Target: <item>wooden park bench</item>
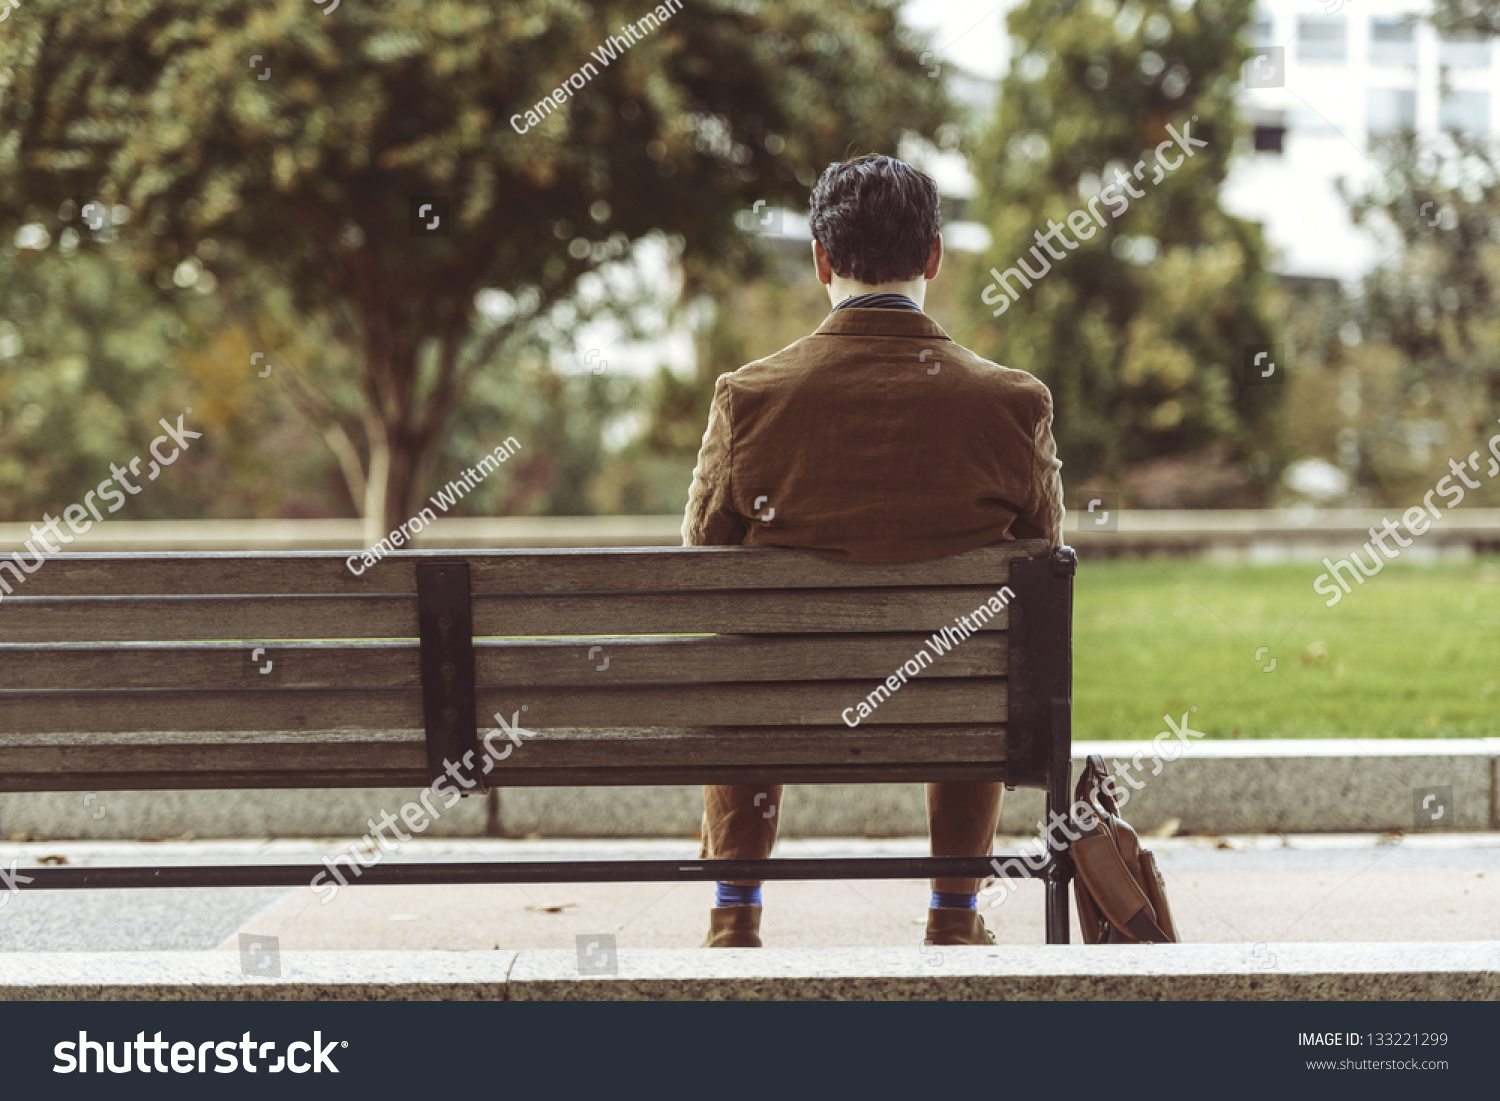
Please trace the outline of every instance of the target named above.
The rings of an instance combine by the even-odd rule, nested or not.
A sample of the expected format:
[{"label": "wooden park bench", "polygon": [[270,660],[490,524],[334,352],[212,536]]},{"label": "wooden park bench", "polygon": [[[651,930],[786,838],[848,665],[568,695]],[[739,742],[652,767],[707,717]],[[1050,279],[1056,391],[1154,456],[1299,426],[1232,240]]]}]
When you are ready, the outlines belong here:
[{"label": "wooden park bench", "polygon": [[[274,788],[415,788],[462,779],[475,787],[654,784],[992,781],[1047,790],[1049,809],[1065,815],[1069,798],[1073,551],[1020,540],[940,559],[894,564],[836,562],[798,551],[757,547],[394,552],[357,576],[334,553],[69,553],[50,558],[0,603],[0,790],[11,792]],[[995,874],[991,859],[974,857],[562,862],[383,861],[350,880],[359,884],[983,877]],[[307,885],[323,866],[38,867],[22,889]],[[971,637],[881,698],[856,728],[843,717],[928,645],[928,637],[973,612],[1007,584],[1015,596]],[[1047,941],[1067,942],[1070,862],[1064,847],[1033,872],[1014,860],[1001,875],[1045,881]],[[522,733],[486,740],[482,732],[519,713]]]}]

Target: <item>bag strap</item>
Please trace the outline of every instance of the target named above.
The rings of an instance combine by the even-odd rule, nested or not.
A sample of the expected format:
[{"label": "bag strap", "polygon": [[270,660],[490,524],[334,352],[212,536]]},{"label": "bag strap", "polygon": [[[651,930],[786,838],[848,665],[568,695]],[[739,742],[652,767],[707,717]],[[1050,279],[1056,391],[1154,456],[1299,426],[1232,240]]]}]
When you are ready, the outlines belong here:
[{"label": "bag strap", "polygon": [[1075,801],[1082,801],[1086,803],[1096,803],[1111,816],[1118,816],[1118,806],[1111,791],[1110,778],[1101,754],[1090,754],[1086,759],[1084,767],[1075,790]]}]

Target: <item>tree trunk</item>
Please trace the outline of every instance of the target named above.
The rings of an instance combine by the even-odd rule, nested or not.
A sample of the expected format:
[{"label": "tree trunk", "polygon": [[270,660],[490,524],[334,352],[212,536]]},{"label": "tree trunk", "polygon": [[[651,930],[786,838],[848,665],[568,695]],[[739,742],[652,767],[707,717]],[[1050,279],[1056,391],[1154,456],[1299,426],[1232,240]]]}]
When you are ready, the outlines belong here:
[{"label": "tree trunk", "polygon": [[424,462],[427,448],[423,441],[408,432],[402,432],[393,436],[387,448],[388,462],[384,502],[387,525],[386,532],[398,527],[420,511],[421,503],[417,497],[420,487],[419,472]]},{"label": "tree trunk", "polygon": [[367,547],[378,542],[422,510],[426,503],[421,496],[424,473],[441,430],[456,404],[453,378],[459,331],[449,332],[437,379],[422,406],[417,395],[418,348],[394,337],[385,321],[394,313],[386,309],[366,316],[365,419],[369,447],[368,470],[363,507],[363,531]]},{"label": "tree trunk", "polygon": [[363,545],[368,548],[381,540],[390,530],[388,522],[391,457],[384,427],[374,416],[369,418],[373,431],[368,433],[370,450],[362,511],[363,529]]}]

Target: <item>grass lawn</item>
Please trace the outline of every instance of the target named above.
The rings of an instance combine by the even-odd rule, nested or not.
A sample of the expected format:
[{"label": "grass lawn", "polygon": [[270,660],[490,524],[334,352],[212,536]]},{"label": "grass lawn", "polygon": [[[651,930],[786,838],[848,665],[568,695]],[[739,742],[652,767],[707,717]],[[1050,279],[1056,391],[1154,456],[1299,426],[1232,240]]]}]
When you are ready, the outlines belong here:
[{"label": "grass lawn", "polygon": [[1075,739],[1147,739],[1164,729],[1163,714],[1176,717],[1196,706],[1189,724],[1215,738],[1383,737],[1424,738],[1500,736],[1500,558],[1480,558],[1469,563],[1421,564],[1396,560],[1329,609],[1311,586],[1324,567],[1310,563],[1268,566],[1226,565],[1184,560],[1084,561],[1077,575],[1075,615]]}]

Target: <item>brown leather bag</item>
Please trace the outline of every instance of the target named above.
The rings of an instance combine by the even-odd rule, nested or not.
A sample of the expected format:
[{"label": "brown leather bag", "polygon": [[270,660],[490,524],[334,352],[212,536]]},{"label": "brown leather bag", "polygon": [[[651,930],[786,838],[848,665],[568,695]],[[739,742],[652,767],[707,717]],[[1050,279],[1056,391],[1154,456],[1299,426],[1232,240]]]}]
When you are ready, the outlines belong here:
[{"label": "brown leather bag", "polygon": [[1165,943],[1178,941],[1166,897],[1164,883],[1151,852],[1141,847],[1136,832],[1120,817],[1102,756],[1090,754],[1077,786],[1074,799],[1092,810],[1092,822],[1073,813],[1072,829],[1083,835],[1070,846],[1076,872],[1074,883],[1080,926],[1086,943]]}]

